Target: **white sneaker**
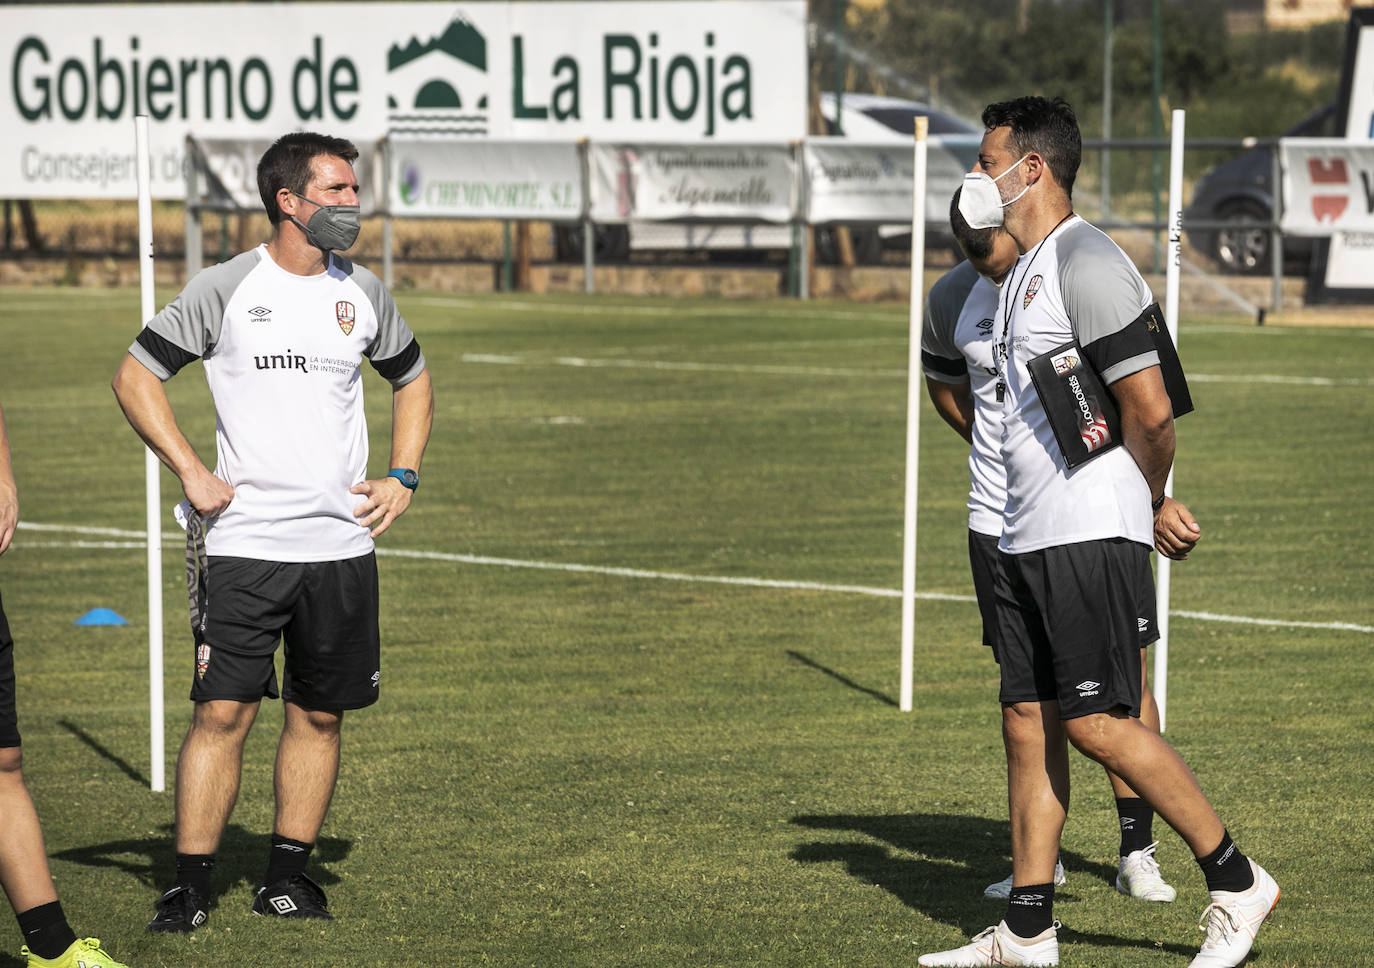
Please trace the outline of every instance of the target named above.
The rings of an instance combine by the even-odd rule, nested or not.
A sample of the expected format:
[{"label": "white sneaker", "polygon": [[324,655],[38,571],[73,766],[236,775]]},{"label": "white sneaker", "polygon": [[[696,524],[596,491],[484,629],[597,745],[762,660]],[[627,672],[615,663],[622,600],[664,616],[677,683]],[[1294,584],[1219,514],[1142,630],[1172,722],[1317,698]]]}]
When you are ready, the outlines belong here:
[{"label": "white sneaker", "polygon": [[[986,887],[983,893],[985,898],[1000,900],[1005,900],[1009,898],[1013,880],[1012,875],[1008,875],[1005,879]],[[1062,862],[1057,860],[1054,872],[1054,884],[1059,887],[1067,882]]]},{"label": "white sneaker", "polygon": [[1163,880],[1155,856],[1156,841],[1145,848],[1120,857],[1118,874],[1115,886],[1118,891],[1131,897],[1147,901],[1172,902],[1176,896],[1176,890]]},{"label": "white sneaker", "polygon": [[974,968],[978,966],[1057,966],[1059,962],[1056,930],[1059,925],[1057,921],[1048,929],[1031,939],[1023,939],[1010,932],[1004,920],[995,927],[990,927],[973,938],[970,943],[960,948],[919,956],[918,965],[939,968]]},{"label": "white sneaker", "polygon": [[1276,882],[1265,870],[1250,860],[1255,883],[1244,892],[1211,891],[1211,902],[1202,915],[1198,928],[1207,934],[1199,952],[1188,968],[1233,968],[1244,961],[1251,948],[1260,926],[1266,921],[1278,903],[1280,891]]}]

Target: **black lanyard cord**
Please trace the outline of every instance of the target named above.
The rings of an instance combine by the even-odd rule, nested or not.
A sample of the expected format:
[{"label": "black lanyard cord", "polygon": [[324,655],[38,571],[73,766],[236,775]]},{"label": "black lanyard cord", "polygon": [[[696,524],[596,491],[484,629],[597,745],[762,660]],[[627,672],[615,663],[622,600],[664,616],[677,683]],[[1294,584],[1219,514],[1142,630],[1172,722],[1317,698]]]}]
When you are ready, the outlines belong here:
[{"label": "black lanyard cord", "polygon": [[[998,380],[995,388],[996,402],[1003,402],[1006,389],[1006,378],[1001,364],[1008,359],[1008,340],[1010,320],[1014,312],[1013,300],[1020,287],[1015,277],[1014,266],[1008,281],[1013,285],[1006,291],[1006,302],[1003,312],[1004,324],[1001,339],[994,349],[994,366],[997,370]],[[1061,226],[1075,214],[1071,210],[1054,226],[1036,246],[1021,275],[1021,282],[1025,281],[1041,248],[1048,239]]]}]

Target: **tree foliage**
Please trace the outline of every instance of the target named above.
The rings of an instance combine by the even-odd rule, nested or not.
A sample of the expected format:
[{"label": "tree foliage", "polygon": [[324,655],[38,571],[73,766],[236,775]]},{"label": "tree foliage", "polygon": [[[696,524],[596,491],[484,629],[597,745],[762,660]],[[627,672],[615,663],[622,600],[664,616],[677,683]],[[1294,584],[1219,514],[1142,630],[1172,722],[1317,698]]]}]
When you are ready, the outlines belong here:
[{"label": "tree foliage", "polygon": [[[848,48],[846,86],[850,90],[920,97],[975,120],[985,104],[1028,93],[1064,96],[1074,105],[1086,136],[1098,136],[1102,126],[1105,0],[813,0],[812,18],[832,36],[842,36],[842,44],[818,44],[816,74],[828,88],[834,82],[836,49]],[[1161,0],[1161,112],[1180,106],[1190,111],[1190,133],[1199,136],[1267,136],[1279,133],[1336,95],[1345,25],[1336,22],[1304,30],[1230,32],[1222,0]],[[1149,137],[1154,119],[1152,0],[1115,0],[1113,42],[1113,134],[1119,137]],[[836,29],[843,13],[843,32]]]}]

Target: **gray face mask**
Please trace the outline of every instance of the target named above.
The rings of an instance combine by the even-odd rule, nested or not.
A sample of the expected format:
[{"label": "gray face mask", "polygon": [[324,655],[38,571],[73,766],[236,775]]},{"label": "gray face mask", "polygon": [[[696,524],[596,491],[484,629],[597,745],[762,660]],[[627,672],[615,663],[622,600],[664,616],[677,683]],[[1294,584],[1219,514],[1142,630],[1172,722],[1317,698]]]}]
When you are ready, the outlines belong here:
[{"label": "gray face mask", "polygon": [[339,251],[348,249],[355,243],[360,231],[360,205],[341,205],[323,206],[293,191],[296,196],[315,206],[316,210],[304,225],[293,216],[288,216],[304,233],[311,244],[325,251]]}]

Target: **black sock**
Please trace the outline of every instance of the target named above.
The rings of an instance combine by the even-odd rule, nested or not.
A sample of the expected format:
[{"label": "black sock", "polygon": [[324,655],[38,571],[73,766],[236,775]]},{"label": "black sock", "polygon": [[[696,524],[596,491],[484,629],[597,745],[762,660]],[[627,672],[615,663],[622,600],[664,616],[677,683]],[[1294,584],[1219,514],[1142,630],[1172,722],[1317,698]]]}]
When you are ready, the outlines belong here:
[{"label": "black sock", "polygon": [[54,960],[65,952],[76,940],[76,936],[66,919],[59,901],[53,901],[17,914],[18,923],[25,943],[33,954],[48,960]]},{"label": "black sock", "polygon": [[1004,919],[1009,930],[1019,937],[1027,939],[1034,937],[1053,925],[1054,883],[1049,884],[1014,886],[1009,895],[1007,911]]},{"label": "black sock", "polygon": [[1204,857],[1198,858],[1197,862],[1203,871],[1209,891],[1241,892],[1249,889],[1254,883],[1253,871],[1248,859],[1234,844],[1228,833],[1224,831],[1222,841],[1214,851]]},{"label": "black sock", "polygon": [[208,901],[210,896],[211,877],[215,863],[215,854],[187,854],[177,853],[176,858],[176,886],[190,887],[204,900]]},{"label": "black sock", "polygon": [[271,846],[267,871],[264,882],[265,885],[272,885],[293,875],[304,873],[313,845],[287,838],[274,833],[271,839]]},{"label": "black sock", "polygon": [[1145,849],[1153,842],[1152,829],[1154,811],[1146,801],[1140,798],[1116,798],[1116,805],[1119,816],[1121,835],[1119,856],[1124,857],[1135,851]]}]

